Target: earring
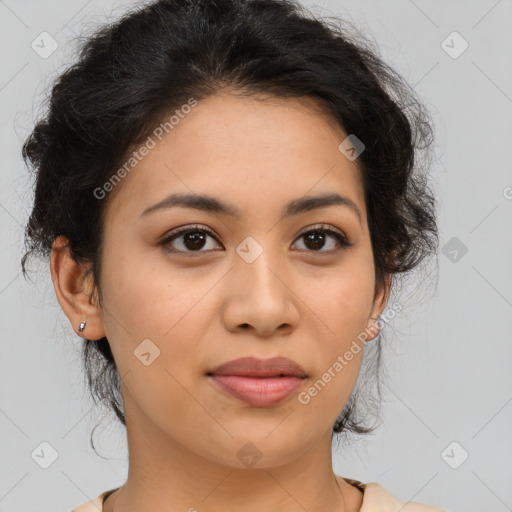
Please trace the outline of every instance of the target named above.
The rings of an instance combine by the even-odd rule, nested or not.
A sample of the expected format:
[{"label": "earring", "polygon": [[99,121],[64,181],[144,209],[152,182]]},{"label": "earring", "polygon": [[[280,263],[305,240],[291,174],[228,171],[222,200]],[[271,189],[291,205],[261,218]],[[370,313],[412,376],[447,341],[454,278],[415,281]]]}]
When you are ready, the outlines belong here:
[{"label": "earring", "polygon": [[86,321],[82,321],[79,326],[78,329],[79,332],[81,332],[85,329]]}]

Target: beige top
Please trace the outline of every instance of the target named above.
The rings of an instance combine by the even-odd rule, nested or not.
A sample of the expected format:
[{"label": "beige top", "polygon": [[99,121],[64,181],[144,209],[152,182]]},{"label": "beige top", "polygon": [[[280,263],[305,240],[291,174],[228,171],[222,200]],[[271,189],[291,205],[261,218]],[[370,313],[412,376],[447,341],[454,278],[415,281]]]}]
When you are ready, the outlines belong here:
[{"label": "beige top", "polygon": [[[393,496],[379,484],[374,482],[365,484],[353,479],[343,477],[348,483],[357,487],[363,491],[363,500],[360,512],[448,512],[444,510],[430,505],[413,502],[406,502],[399,500]],[[87,502],[72,510],[71,512],[102,512],[102,508],[103,500],[111,493],[118,489],[117,488],[106,491],[95,498]]]}]

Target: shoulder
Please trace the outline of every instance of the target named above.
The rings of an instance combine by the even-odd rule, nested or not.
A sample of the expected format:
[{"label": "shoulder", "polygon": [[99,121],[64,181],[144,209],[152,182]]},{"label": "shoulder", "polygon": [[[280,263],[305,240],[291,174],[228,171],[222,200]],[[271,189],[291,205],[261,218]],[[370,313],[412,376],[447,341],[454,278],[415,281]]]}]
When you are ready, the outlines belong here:
[{"label": "shoulder", "polygon": [[406,502],[399,499],[392,495],[384,488],[376,482],[366,483],[365,487],[363,505],[360,512],[369,512],[380,509],[375,507],[381,507],[382,512],[446,512],[441,509],[431,505],[410,501]]},{"label": "shoulder", "polygon": [[440,508],[434,506],[417,502],[403,501],[392,495],[386,489],[376,482],[372,482],[364,484],[357,480],[344,478],[348,483],[359,488],[363,491],[363,500],[360,512],[449,512]]},{"label": "shoulder", "polygon": [[[365,483],[349,478],[344,478],[345,481],[363,491],[363,500],[360,512],[449,512],[434,506],[417,502],[405,502],[390,494],[386,489],[376,482]],[[71,512],[101,512],[103,502],[106,496],[117,489],[112,489],[104,492],[95,498],[84,503],[73,509]]]},{"label": "shoulder", "polygon": [[83,503],[77,507],[76,507],[70,512],[101,512],[103,508],[103,500],[111,493],[118,489],[115,489],[111,489],[104,492],[99,495],[93,499]]}]

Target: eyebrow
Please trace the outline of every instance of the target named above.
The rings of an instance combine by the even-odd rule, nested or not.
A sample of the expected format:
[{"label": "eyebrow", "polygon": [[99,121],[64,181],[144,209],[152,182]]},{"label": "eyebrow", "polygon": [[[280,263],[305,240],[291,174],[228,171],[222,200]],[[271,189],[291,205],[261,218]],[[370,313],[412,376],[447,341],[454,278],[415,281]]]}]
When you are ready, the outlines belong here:
[{"label": "eyebrow", "polygon": [[[147,208],[142,212],[141,217],[153,212],[174,207],[183,207],[195,209],[207,212],[218,213],[228,215],[237,218],[241,217],[241,212],[236,206],[224,202],[212,196],[196,194],[185,194],[173,193],[159,202]],[[360,210],[353,200],[347,197],[334,193],[326,193],[314,196],[305,196],[291,201],[285,205],[282,211],[282,217],[288,217],[330,206],[336,205],[345,206],[351,209],[357,216],[360,224],[362,224],[362,215]]]}]

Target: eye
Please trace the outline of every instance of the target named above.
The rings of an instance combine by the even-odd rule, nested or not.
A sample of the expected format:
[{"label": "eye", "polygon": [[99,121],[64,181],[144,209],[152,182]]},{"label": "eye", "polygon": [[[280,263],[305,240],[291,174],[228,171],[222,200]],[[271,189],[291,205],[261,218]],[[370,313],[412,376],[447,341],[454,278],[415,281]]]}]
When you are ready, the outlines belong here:
[{"label": "eye", "polygon": [[[332,252],[336,251],[336,248],[332,249],[332,246],[336,244],[336,242],[343,248],[353,245],[347,239],[343,233],[323,225],[319,225],[309,229],[299,235],[299,239],[301,238],[305,240],[305,244],[307,248],[312,248],[312,252]],[[331,245],[331,250],[318,250],[326,246],[326,241],[330,238],[335,240],[327,245]]]},{"label": "eye", "polygon": [[[171,252],[206,252],[200,250],[206,246],[206,250],[210,250],[206,243],[208,236],[216,240],[216,239],[212,231],[207,228],[196,226],[186,226],[175,230],[162,240],[159,244],[167,250]],[[179,240],[178,248],[168,248],[174,240]]]},{"label": "eye", "polygon": [[[207,241],[209,237],[219,243],[212,231],[207,228],[196,225],[178,228],[165,237],[159,244],[164,247],[166,251],[178,253],[180,252],[185,253],[203,252],[214,249],[214,247],[208,247]],[[302,238],[305,240],[306,250],[310,248],[310,252],[335,252],[336,241],[342,248],[348,247],[352,245],[343,234],[343,233],[321,224],[301,233],[298,238]],[[329,238],[331,239],[330,250],[318,250],[324,248]],[[179,244],[174,242],[179,240]]]}]

